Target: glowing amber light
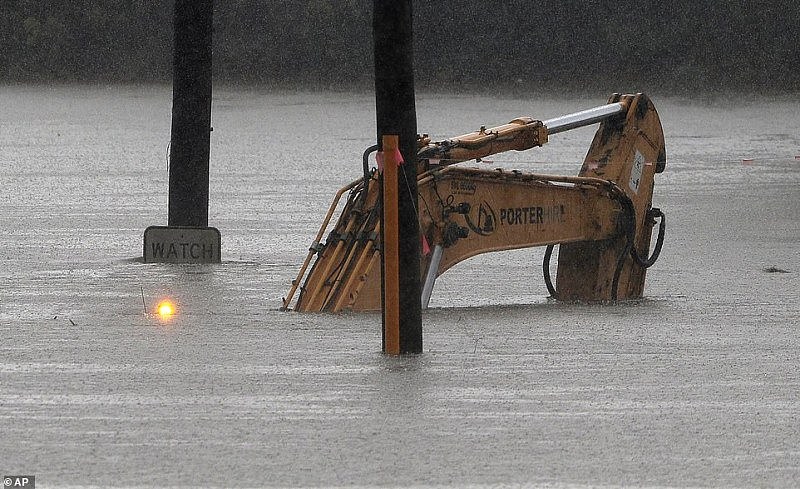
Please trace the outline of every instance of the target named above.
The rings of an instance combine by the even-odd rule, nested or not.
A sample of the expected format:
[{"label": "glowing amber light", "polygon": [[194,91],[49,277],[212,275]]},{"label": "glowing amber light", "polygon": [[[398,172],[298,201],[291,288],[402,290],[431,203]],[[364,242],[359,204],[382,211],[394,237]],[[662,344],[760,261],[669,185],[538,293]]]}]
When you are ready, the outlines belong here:
[{"label": "glowing amber light", "polygon": [[175,307],[173,303],[165,300],[159,303],[157,308],[157,312],[159,316],[163,319],[168,319],[172,317],[175,313]]}]

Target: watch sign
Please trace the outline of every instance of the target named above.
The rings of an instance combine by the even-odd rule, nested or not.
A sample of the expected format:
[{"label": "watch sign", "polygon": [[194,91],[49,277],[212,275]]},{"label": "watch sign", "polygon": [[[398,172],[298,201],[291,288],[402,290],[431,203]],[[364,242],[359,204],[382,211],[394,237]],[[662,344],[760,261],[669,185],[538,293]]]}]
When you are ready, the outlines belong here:
[{"label": "watch sign", "polygon": [[221,233],[214,227],[149,226],[145,231],[144,238],[143,258],[145,263],[221,263]]}]

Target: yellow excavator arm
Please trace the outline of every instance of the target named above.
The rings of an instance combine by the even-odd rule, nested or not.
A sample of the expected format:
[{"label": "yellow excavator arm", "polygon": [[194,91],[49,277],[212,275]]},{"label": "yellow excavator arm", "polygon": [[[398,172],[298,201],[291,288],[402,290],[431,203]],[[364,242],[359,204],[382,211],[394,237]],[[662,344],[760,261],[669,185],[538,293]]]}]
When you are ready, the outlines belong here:
[{"label": "yellow excavator arm", "polygon": [[[646,95],[613,95],[606,105],[544,121],[523,117],[491,129],[481,127],[478,131],[435,143],[421,136],[417,164],[419,225],[423,241],[420,272],[423,282],[421,302],[426,308],[437,277],[462,260],[482,253],[536,246],[547,246],[543,270],[546,286],[554,298],[564,300],[616,300],[642,297],[646,269],[654,262],[663,241],[664,217],[660,210],[652,208],[654,174],[664,170],[666,160],[663,133],[656,110]],[[380,173],[368,171],[365,163],[365,176],[339,191],[282,306],[289,309],[296,291],[300,290],[294,309],[300,311],[380,310]],[[512,150],[523,151],[546,143],[550,135],[599,122],[599,126],[578,176],[543,175],[512,171],[466,168],[454,164]],[[348,192],[348,197],[338,221],[323,245],[322,238],[340,200]],[[551,282],[548,263],[554,246],[559,245],[556,285]],[[652,256],[648,257],[652,230],[658,217],[661,221],[658,243]]]}]

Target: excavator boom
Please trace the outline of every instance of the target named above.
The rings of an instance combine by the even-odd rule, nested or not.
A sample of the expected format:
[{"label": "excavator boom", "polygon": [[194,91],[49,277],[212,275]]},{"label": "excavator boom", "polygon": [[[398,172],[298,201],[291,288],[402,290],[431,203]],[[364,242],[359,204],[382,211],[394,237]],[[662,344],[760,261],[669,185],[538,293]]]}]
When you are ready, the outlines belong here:
[{"label": "excavator boom", "polygon": [[[436,142],[421,136],[417,165],[419,226],[423,241],[420,274],[424,281],[421,300],[426,307],[437,277],[460,262],[481,253],[537,246],[547,246],[544,278],[552,297],[564,300],[612,300],[642,297],[646,270],[656,258],[663,238],[663,214],[652,206],[654,174],[663,171],[666,160],[662,127],[653,104],[645,95],[614,95],[606,105],[543,121],[523,116],[503,125]],[[288,310],[298,289],[295,311],[375,310],[380,308],[380,172],[365,172],[365,177],[340,190],[282,306]],[[512,150],[522,151],[546,144],[550,135],[600,122],[578,177],[462,167],[454,164]],[[340,198],[350,191],[340,216],[324,244],[320,243]],[[549,274],[549,258],[555,245],[559,246],[557,282],[553,286]],[[656,252],[647,259],[655,218],[662,218]],[[312,258],[317,257],[306,276]]]}]

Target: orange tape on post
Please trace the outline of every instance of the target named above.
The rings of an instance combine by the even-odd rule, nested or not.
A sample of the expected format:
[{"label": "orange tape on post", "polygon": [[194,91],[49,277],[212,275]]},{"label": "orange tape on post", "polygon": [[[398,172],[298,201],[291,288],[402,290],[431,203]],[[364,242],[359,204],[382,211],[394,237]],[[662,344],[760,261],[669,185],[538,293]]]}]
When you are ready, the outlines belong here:
[{"label": "orange tape on post", "polygon": [[382,139],[383,151],[383,201],[384,223],[383,233],[384,239],[383,245],[384,261],[384,302],[383,306],[384,324],[384,352],[389,354],[400,355],[400,310],[399,265],[399,207],[398,184],[398,165],[402,161],[398,161],[399,149],[399,137],[395,135],[384,135]]}]

